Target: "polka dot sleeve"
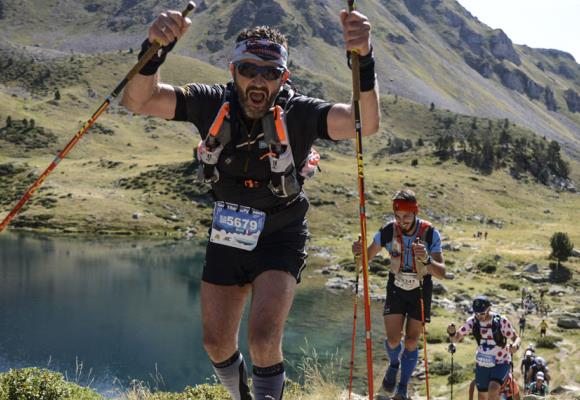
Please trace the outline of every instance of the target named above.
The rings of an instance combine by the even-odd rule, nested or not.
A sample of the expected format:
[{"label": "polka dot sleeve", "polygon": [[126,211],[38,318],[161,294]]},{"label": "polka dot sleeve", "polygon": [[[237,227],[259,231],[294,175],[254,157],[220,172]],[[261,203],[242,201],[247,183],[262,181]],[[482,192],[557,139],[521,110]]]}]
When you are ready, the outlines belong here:
[{"label": "polka dot sleeve", "polygon": [[470,317],[463,326],[461,326],[457,332],[461,338],[468,335],[472,333],[474,322],[473,317]]},{"label": "polka dot sleeve", "polygon": [[513,339],[517,334],[515,330],[510,322],[507,318],[503,317],[501,319],[501,331],[504,336],[508,339]]}]

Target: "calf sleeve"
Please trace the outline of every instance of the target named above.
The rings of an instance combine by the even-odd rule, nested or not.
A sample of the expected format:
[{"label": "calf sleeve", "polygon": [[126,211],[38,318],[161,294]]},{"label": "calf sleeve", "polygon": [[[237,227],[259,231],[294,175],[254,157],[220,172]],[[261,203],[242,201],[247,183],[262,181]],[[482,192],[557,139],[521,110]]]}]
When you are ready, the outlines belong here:
[{"label": "calf sleeve", "polygon": [[221,363],[213,363],[214,370],[221,383],[228,391],[234,400],[252,400],[251,393],[247,381],[247,373],[245,363],[242,354],[237,350],[232,357]]},{"label": "calf sleeve", "polygon": [[282,400],[285,380],[285,372],[283,362],[264,368],[253,366],[253,385],[255,397],[256,400]]}]

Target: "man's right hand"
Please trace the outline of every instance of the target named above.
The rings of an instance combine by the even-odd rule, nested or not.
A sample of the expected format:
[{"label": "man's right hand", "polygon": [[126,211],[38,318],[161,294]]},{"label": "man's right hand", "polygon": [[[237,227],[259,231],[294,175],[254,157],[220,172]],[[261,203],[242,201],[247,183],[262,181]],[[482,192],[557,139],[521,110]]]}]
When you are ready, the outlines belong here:
[{"label": "man's right hand", "polygon": [[148,39],[150,43],[158,42],[164,46],[166,46],[172,42],[181,38],[192,24],[191,20],[187,17],[182,16],[181,12],[172,10],[168,10],[160,14],[149,28]]},{"label": "man's right hand", "polygon": [[452,323],[450,324],[449,324],[447,328],[447,332],[449,336],[455,336],[456,332],[456,328],[454,324]]}]

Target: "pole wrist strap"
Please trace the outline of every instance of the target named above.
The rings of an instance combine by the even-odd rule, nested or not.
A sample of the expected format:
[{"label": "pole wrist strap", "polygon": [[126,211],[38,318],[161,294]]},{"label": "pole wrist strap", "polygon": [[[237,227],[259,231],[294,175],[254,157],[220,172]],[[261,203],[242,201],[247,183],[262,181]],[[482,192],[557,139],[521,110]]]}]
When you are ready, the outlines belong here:
[{"label": "pole wrist strap", "polygon": [[[154,75],[165,60],[168,54],[173,48],[175,46],[176,40],[175,40],[166,46],[161,47],[158,53],[153,56],[142,68],[139,73],[147,76]],[[138,56],[138,60],[143,56],[152,45],[147,38],[145,39],[141,46],[141,50]]]}]

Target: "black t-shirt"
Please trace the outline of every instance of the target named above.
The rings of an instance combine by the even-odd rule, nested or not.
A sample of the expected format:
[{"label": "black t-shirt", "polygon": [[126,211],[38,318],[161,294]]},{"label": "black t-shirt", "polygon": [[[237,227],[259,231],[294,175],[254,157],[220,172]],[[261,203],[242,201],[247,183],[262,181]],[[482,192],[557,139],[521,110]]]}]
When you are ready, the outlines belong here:
[{"label": "black t-shirt", "polygon": [[[263,132],[260,120],[254,120],[249,127],[241,116],[241,111],[238,106],[238,119],[236,124],[232,124],[232,141],[223,149],[217,165],[220,176],[219,181],[211,186],[217,199],[266,211],[281,207],[290,200],[275,196],[266,185],[270,180],[270,164],[267,156],[268,148],[263,141]],[[317,138],[332,140],[328,137],[326,118],[332,104],[322,100],[296,94],[286,104],[286,122],[289,140],[296,168],[304,164],[313,143]],[[176,87],[177,103],[174,120],[191,122],[196,126],[202,138],[205,138],[224,100],[226,85],[211,85],[195,83],[180,87]],[[247,178],[262,183],[256,188],[246,188],[243,183]],[[240,129],[233,129],[237,125]]]}]

